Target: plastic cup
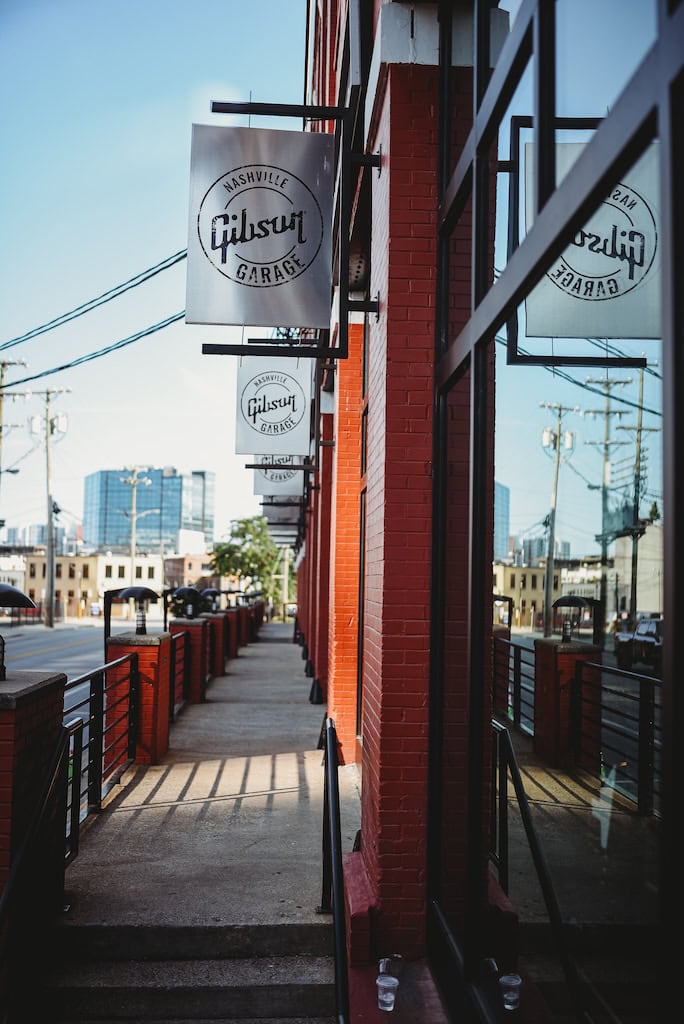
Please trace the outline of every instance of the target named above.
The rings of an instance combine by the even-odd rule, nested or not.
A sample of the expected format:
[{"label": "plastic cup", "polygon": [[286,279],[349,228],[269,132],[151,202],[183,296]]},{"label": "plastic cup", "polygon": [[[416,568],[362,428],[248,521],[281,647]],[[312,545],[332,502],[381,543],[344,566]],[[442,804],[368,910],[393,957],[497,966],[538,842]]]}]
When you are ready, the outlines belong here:
[{"label": "plastic cup", "polygon": [[396,993],[399,983],[397,978],[388,974],[383,973],[378,976],[376,980],[378,996],[378,1009],[388,1012],[394,1009]]},{"label": "plastic cup", "polygon": [[519,1006],[520,998],[521,977],[516,974],[507,974],[499,977],[499,984],[503,1002],[504,1009],[508,1011],[516,1010]]}]

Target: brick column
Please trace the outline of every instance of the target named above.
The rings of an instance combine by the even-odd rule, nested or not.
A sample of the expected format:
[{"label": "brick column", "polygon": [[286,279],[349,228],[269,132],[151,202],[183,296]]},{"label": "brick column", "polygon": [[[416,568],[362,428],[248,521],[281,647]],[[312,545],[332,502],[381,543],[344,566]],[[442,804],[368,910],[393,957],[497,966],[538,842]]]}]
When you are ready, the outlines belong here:
[{"label": "brick column", "polygon": [[[139,678],[138,707],[138,734],[135,758],[137,764],[158,764],[168,749],[170,721],[170,671],[171,641],[169,633],[156,634],[117,634],[107,639],[107,660],[112,661],[129,654],[136,654],[138,658]],[[108,691],[108,706],[112,710],[105,712],[106,718],[111,716],[115,721],[121,716],[123,708],[116,706],[116,670],[114,670],[114,684]],[[105,738],[110,749],[108,756],[112,761],[118,753],[116,743],[127,742],[123,733],[120,742],[110,737]],[[111,687],[112,678],[107,679]],[[126,729],[126,723],[122,723],[122,728]]]},{"label": "brick column", "polygon": [[239,641],[239,622],[237,609],[233,608],[228,608],[225,613],[228,632],[228,656],[235,659],[238,655]]},{"label": "brick column", "polygon": [[[534,743],[534,751],[552,767],[569,768],[573,762],[571,739],[571,697],[576,665],[580,661],[601,661],[601,648],[584,643],[571,642],[567,643],[551,638],[540,638],[535,641]],[[601,714],[598,699],[594,699],[586,704],[583,713],[591,715],[594,721],[584,720],[582,727],[586,732],[596,735],[598,723],[594,719]]]},{"label": "brick column", "polygon": [[361,431],[363,323],[351,323],[348,329],[348,359],[337,362],[335,387],[335,446],[333,456],[332,504],[330,530],[331,541],[329,585],[327,711],[335,721],[341,760],[349,765],[360,759],[356,752],[357,686],[359,607],[361,466]]},{"label": "brick column", "polygon": [[206,618],[209,624],[209,628],[213,637],[213,642],[211,646],[212,660],[210,671],[212,676],[224,676],[228,652],[226,644],[226,615],[222,612],[202,613],[199,618]]},{"label": "brick column", "polygon": [[[61,731],[64,714],[64,691],[66,676],[60,673],[26,672],[8,673],[8,678],[0,682],[0,888],[4,887],[11,864],[24,839],[29,822],[44,784],[47,770]],[[36,867],[36,883],[45,897],[52,901],[61,897],[55,893],[60,877],[63,882],[65,821],[61,815],[54,825],[58,832],[53,843],[41,844]]]},{"label": "brick column", "polygon": [[169,621],[169,633],[187,632],[190,645],[190,675],[188,693],[188,704],[204,703],[207,685],[210,677],[208,661],[209,657],[209,624],[206,619],[199,618],[189,619],[178,619]]}]

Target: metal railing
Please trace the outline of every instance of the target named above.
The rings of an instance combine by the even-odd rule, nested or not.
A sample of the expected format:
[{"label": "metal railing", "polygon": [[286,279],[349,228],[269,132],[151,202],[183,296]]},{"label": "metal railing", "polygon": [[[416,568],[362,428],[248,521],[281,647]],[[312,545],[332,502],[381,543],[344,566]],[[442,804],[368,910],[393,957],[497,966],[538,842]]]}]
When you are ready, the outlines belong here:
[{"label": "metal railing", "polygon": [[634,802],[640,815],[659,814],[661,796],[662,703],[662,681],[657,678],[589,662],[581,662],[577,664],[571,692],[571,740],[574,760],[577,767],[600,777],[603,783]]},{"label": "metal railing", "polygon": [[139,690],[138,654],[131,653],[67,682],[65,689],[66,717],[77,716],[83,720],[82,761],[78,773],[80,781],[77,797],[80,821],[101,809],[103,799],[134,760],[137,733]]},{"label": "metal railing", "polygon": [[[660,807],[661,774],[660,767],[662,736],[661,707],[662,682],[659,678],[597,663],[579,661],[571,689],[570,724],[570,744],[576,768],[587,772],[635,803],[639,814],[658,814]],[[494,713],[507,719],[525,734],[535,736],[535,650],[496,633],[493,640],[492,695]]]},{"label": "metal railing", "polygon": [[508,784],[510,779],[515,795],[528,846],[532,859],[547,912],[552,936],[563,971],[577,1021],[583,1024],[592,1024],[593,1019],[584,1004],[582,982],[577,964],[570,952],[565,934],[562,917],[547,862],[533,823],[529,804],[508,729],[492,720],[492,801],[490,813],[489,848],[489,859],[497,869],[499,884],[507,895],[509,887],[509,845]]},{"label": "metal railing", "polygon": [[170,676],[169,695],[169,719],[172,723],[187,701],[189,686],[191,649],[189,635],[186,630],[171,634]]},{"label": "metal railing", "polygon": [[318,913],[332,913],[334,934],[335,985],[337,1024],[349,1024],[350,1016],[345,917],[338,769],[338,749],[335,725],[331,718],[326,718],[324,726],[324,794],[322,895]]},{"label": "metal railing", "polygon": [[535,649],[495,633],[493,640],[493,693],[494,711],[509,718],[517,727],[530,734],[534,735]]}]

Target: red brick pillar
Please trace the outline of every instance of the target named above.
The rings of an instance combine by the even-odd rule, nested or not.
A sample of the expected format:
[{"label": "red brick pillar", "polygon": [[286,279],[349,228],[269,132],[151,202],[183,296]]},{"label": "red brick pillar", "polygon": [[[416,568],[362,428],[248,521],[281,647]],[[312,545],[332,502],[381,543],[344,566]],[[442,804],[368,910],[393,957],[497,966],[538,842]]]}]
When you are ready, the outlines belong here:
[{"label": "red brick pillar", "polygon": [[[8,672],[8,678],[0,682],[0,890],[4,887],[11,864],[24,839],[29,822],[44,784],[47,770],[61,731],[64,715],[64,689],[67,677],[62,673],[25,672]],[[58,832],[53,843],[48,843],[39,850],[36,883],[51,902],[61,898],[61,893],[56,895],[52,883],[57,886],[62,879],[66,821],[61,816],[54,826]],[[41,870],[50,881],[47,890],[40,885]]]},{"label": "red brick pillar", "polygon": [[226,610],[226,620],[228,632],[228,651],[230,659],[238,657],[239,639],[239,619],[237,609],[230,608]]},{"label": "red brick pillar", "polygon": [[[138,700],[138,733],[135,758],[137,764],[158,764],[168,749],[170,721],[170,670],[171,642],[169,633],[156,634],[117,634],[107,639],[107,660],[112,661],[130,654],[136,654],[138,658],[139,681]],[[113,680],[108,677],[108,709],[105,713],[105,727],[110,716],[116,722],[124,710],[116,702],[117,698],[116,673],[123,670],[114,670],[114,686],[110,689]],[[109,748],[107,756],[110,761],[119,755],[121,744],[127,741],[123,730],[119,738],[107,736],[106,743]],[[120,729],[125,730],[127,724],[123,721]]]},{"label": "red brick pillar", "polygon": [[185,619],[180,618],[169,621],[169,633],[187,632],[190,645],[190,675],[188,691],[188,704],[204,703],[207,685],[210,677],[209,666],[209,624],[206,619],[201,618]]},{"label": "red brick pillar", "polygon": [[[535,641],[534,751],[553,767],[566,768],[571,766],[574,761],[571,740],[571,697],[577,662],[597,662],[601,660],[600,648],[585,643],[571,642],[567,643],[551,638],[540,638]],[[586,735],[592,735],[600,741],[600,707],[597,698],[583,703],[581,728]]]},{"label": "red brick pillar", "polygon": [[202,613],[200,617],[207,619],[213,640],[210,646],[212,658],[210,669],[211,675],[215,677],[224,675],[226,662],[228,655],[226,644],[226,618],[224,612]]},{"label": "red brick pillar", "polygon": [[357,713],[360,545],[361,539],[361,436],[363,323],[351,323],[348,329],[348,358],[337,362],[335,388],[335,440],[332,488],[330,569],[329,580],[327,710],[335,722],[342,762],[351,764],[361,759],[356,750],[357,730]]},{"label": "red brick pillar", "polygon": [[363,655],[363,764],[361,857],[375,900],[372,941],[374,957],[391,948],[409,958],[424,955],[426,832],[431,589],[433,401],[436,267],[438,130],[437,116],[438,68],[391,64],[377,104],[377,131],[368,141],[368,152],[382,152],[382,173],[373,179],[372,293],[380,291],[380,316],[369,321],[368,407]]}]

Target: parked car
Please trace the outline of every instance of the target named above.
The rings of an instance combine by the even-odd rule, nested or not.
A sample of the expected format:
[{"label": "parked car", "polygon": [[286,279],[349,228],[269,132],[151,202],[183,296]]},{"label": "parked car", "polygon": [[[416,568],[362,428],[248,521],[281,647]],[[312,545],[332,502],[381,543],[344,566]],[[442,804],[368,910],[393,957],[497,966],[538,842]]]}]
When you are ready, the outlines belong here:
[{"label": "parked car", "polygon": [[660,676],[662,669],[662,629],[663,621],[661,616],[647,616],[640,619],[633,630],[615,633],[615,655],[618,668],[630,670],[634,665],[642,664],[651,668]]}]

